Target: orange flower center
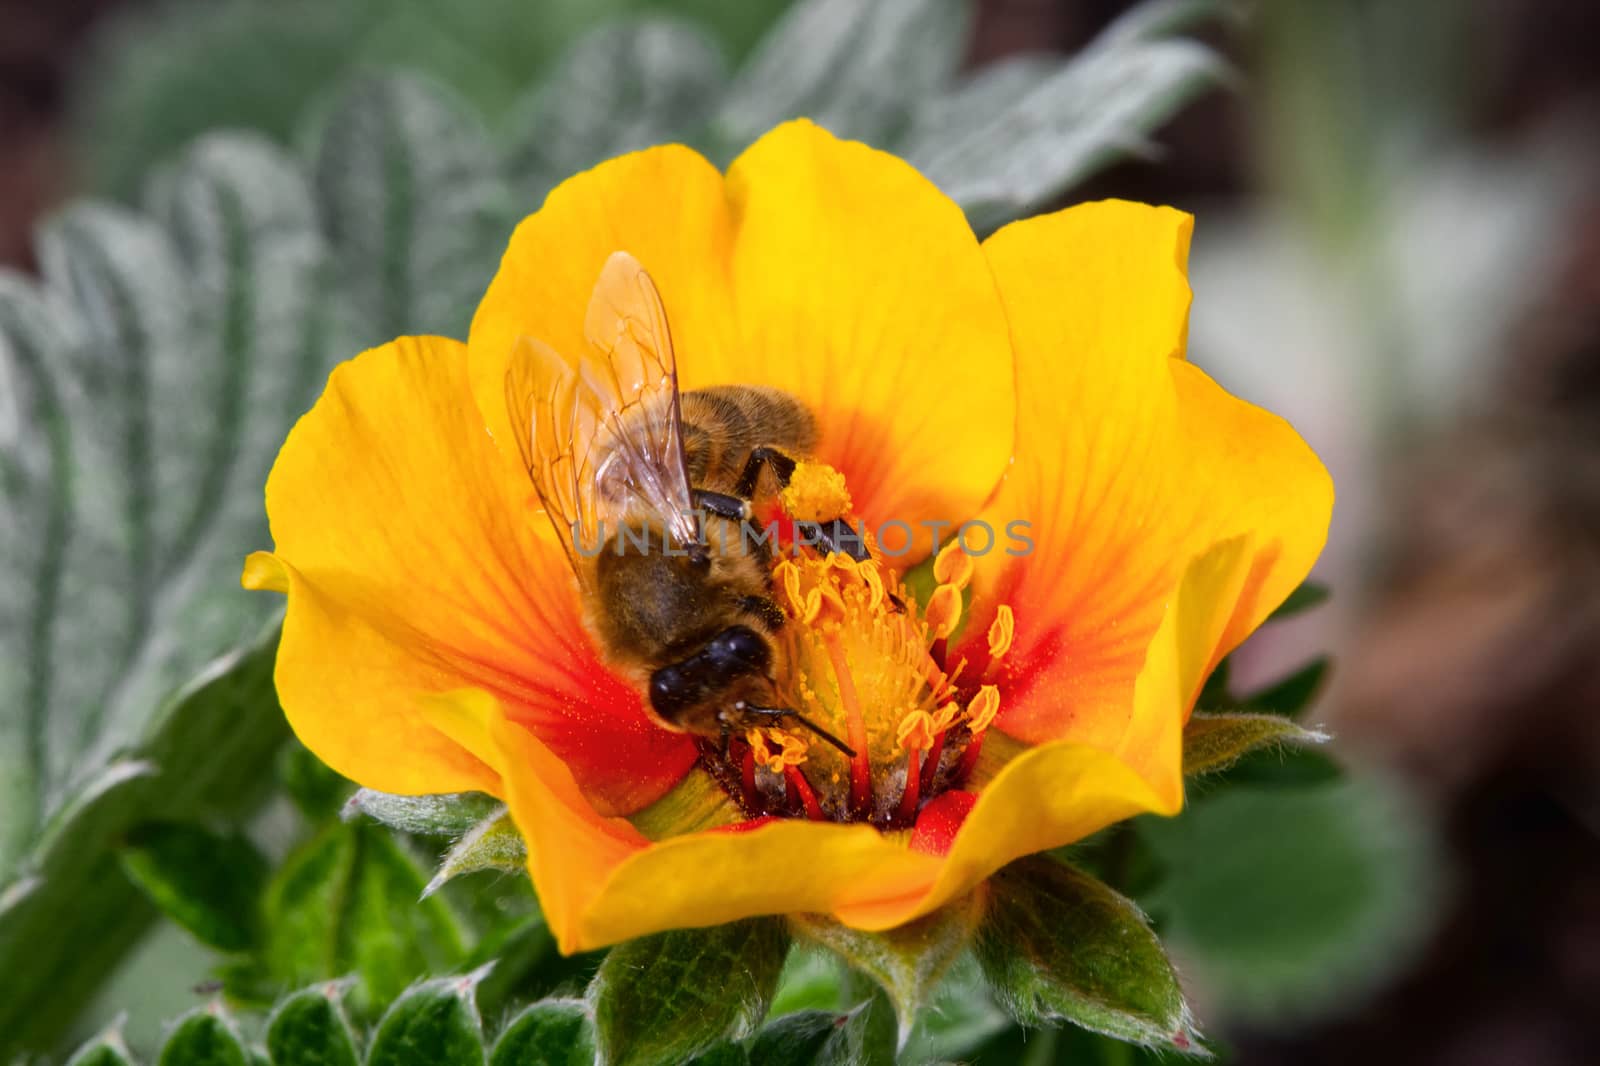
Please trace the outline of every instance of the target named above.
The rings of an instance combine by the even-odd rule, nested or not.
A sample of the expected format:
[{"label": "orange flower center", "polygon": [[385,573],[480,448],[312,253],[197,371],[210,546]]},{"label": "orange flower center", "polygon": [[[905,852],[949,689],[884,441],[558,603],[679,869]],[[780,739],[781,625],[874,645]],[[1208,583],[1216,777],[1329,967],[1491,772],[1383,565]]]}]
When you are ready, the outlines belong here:
[{"label": "orange flower center", "polygon": [[[736,782],[737,798],[751,816],[784,815],[836,821],[866,821],[887,829],[913,825],[920,804],[970,777],[983,737],[1001,706],[998,687],[964,676],[964,661],[945,669],[946,643],[964,615],[965,589],[973,574],[972,560],[953,543],[937,556],[932,572],[938,585],[922,607],[894,572],[875,559],[858,562],[842,554],[789,556],[774,564],[775,597],[787,616],[777,639],[785,652],[777,680],[787,705],[855,751],[850,757],[818,734],[798,727],[752,729],[730,744],[725,782]],[[987,675],[1010,647],[1014,618],[1003,606],[989,632]]]}]

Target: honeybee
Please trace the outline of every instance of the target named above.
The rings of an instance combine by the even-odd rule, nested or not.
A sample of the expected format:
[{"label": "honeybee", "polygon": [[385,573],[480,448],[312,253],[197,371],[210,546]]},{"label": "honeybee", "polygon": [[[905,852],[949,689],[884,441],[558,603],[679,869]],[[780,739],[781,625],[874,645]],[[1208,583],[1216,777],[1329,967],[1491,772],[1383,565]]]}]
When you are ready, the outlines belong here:
[{"label": "honeybee", "polygon": [[[713,738],[751,727],[805,727],[850,756],[848,746],[779,700],[777,681],[782,646],[774,639],[786,617],[773,597],[769,542],[746,526],[755,506],[781,489],[817,439],[816,419],[800,400],[777,388],[727,385],[680,393],[669,325],[656,284],[635,257],[619,250],[608,258],[593,289],[583,329],[589,348],[572,362],[538,339],[519,338],[505,380],[507,410],[529,477],[578,580],[587,624],[611,666],[638,685],[650,716],[666,729]],[[816,545],[865,559],[866,548],[843,519],[816,524]]]}]

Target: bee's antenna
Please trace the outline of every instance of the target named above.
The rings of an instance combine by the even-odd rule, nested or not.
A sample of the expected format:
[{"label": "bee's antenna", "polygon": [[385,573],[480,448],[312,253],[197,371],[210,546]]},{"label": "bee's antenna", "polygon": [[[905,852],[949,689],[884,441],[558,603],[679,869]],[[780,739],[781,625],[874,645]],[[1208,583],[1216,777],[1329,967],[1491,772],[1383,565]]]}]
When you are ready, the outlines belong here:
[{"label": "bee's antenna", "polygon": [[841,740],[798,711],[788,708],[778,708],[760,707],[746,704],[742,709],[754,713],[769,716],[776,720],[791,719],[804,727],[837,749],[848,758],[854,759],[857,753]]}]

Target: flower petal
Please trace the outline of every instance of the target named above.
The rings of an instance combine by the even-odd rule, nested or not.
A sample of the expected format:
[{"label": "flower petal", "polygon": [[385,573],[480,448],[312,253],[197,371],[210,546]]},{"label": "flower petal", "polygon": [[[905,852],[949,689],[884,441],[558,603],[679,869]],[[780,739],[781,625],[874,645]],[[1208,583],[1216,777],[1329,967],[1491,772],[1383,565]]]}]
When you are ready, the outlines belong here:
[{"label": "flower petal", "polygon": [[845,473],[859,513],[874,525],[893,518],[915,525],[926,519],[961,521],[974,515],[995,486],[1010,456],[1015,399],[1006,319],[980,248],[959,207],[904,161],[859,143],[841,140],[803,119],[776,128],[754,144],[729,167],[728,184],[736,228],[731,275],[739,323],[738,346],[686,369],[691,384],[753,382],[788,388],[811,406],[821,421],[820,457]]},{"label": "flower petal", "polygon": [[251,558],[245,584],[289,592],[289,601],[277,663],[277,689],[292,726],[311,749],[345,776],[386,791],[431,792],[493,787],[493,775],[419,718],[418,701],[430,694],[472,685],[493,693],[571,765],[585,789],[603,809],[630,811],[661,796],[695,761],[693,742],[650,725],[633,690],[602,667],[580,622],[575,586],[563,554],[532,508],[526,476],[498,461],[466,386],[466,349],[454,341],[401,339],[336,368],[322,397],[290,434],[269,477],[266,496],[276,551]]},{"label": "flower petal", "polygon": [[574,360],[582,350],[584,313],[601,266],[613,251],[629,250],[651,274],[663,296],[684,389],[727,384],[765,384],[792,391],[816,413],[821,424],[820,457],[846,474],[857,510],[871,522],[969,518],[989,495],[1009,459],[1014,402],[1007,323],[981,250],[958,207],[904,162],[860,144],[839,140],[807,121],[775,128],[734,162],[726,182],[707,161],[682,146],[656,148],[611,160],[562,184],[518,229],[474,321],[470,339],[474,395],[510,462],[517,456],[504,409],[504,374],[518,337],[536,337]]},{"label": "flower petal", "polygon": [[[1202,613],[1224,612],[1226,623],[1206,647],[1183,653],[1211,665],[1246,636],[1305,576],[1324,543],[1332,502],[1332,484],[1317,458],[1285,422],[1227,394],[1182,358],[1189,294],[1183,271],[1192,220],[1178,211],[1120,202],[1088,204],[1005,227],[984,244],[1010,319],[1017,359],[1018,457],[991,511],[995,523],[1027,520],[1035,549],[1023,558],[985,557],[979,573],[980,603],[1009,603],[1016,614],[1016,643],[1007,656],[1014,675],[998,725],[1030,743],[1066,737],[1102,744],[1126,727],[1132,687],[1186,563],[1224,539],[1252,533],[1248,579],[1237,588],[1215,587],[1213,594],[1232,598]],[[988,621],[981,614],[968,632],[982,633]]]}]

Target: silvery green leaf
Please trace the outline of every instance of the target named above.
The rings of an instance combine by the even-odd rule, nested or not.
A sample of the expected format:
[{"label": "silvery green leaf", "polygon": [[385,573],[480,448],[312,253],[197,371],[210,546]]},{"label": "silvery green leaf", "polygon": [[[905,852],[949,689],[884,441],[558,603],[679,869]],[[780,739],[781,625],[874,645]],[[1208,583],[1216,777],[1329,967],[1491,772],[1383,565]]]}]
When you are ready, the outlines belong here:
[{"label": "silvery green leaf", "polygon": [[727,84],[727,63],[715,41],[693,24],[656,16],[602,27],[581,38],[511,114],[508,166],[519,195],[519,212],[533,212],[557,183],[608,158],[656,144],[695,140]]},{"label": "silvery green leaf", "polygon": [[360,1061],[357,1040],[340,1001],[340,990],[337,983],[328,983],[293,993],[275,1008],[266,1025],[264,1038],[272,1066],[356,1066]]},{"label": "silvery green leaf", "polygon": [[979,73],[947,95],[931,97],[919,109],[899,151],[966,210],[980,231],[1037,209],[1101,167],[1123,155],[1149,152],[1148,134],[1202,90],[1221,80],[1227,69],[1216,53],[1196,42],[1162,36],[1184,18],[1213,5],[1157,3],[1130,11],[1075,57],[1055,64],[1036,56],[1006,61]]},{"label": "silvery green leaf", "polygon": [[[12,901],[0,916],[0,972],[74,956],[70,988],[56,987],[46,1003],[22,994],[0,1004],[0,1048],[58,1026],[149,919],[105,848],[128,825],[153,816],[196,817],[196,807],[236,810],[260,797],[248,787],[285,733],[267,675],[259,671],[260,639],[281,606],[238,588],[240,557],[267,540],[260,490],[282,437],[313,394],[327,368],[318,315],[322,251],[307,186],[284,154],[256,139],[224,136],[204,139],[152,185],[149,214],[92,203],[73,206],[45,224],[38,237],[42,282],[0,277],[0,461],[7,497],[0,529],[0,767],[0,897]],[[231,714],[230,719],[187,721],[189,713]],[[70,925],[84,935],[39,938]],[[234,681],[220,675],[235,667],[249,667]]]},{"label": "silvery green leaf", "polygon": [[1317,745],[1330,739],[1326,733],[1302,727],[1285,716],[1273,714],[1196,712],[1184,728],[1182,753],[1183,773],[1190,776],[1224,771],[1249,752],[1288,745]]},{"label": "silvery green leaf", "polygon": [[444,854],[434,876],[422,892],[424,897],[431,895],[446,883],[458,876],[486,869],[509,870],[522,870],[526,865],[528,854],[526,842],[507,810],[503,807],[468,832]]},{"label": "silvery green leaf", "polygon": [[122,1034],[124,1019],[119,1018],[113,1025],[77,1048],[66,1062],[66,1066],[132,1066],[136,1061]]},{"label": "silvery green leaf", "polygon": [[448,91],[418,78],[397,73],[359,77],[332,104],[317,133],[314,166],[316,202],[340,281],[339,350],[352,354],[409,333],[465,337],[469,320],[496,267],[508,233],[508,203],[495,152],[478,117]]},{"label": "silvery green leaf", "polygon": [[487,972],[486,968],[468,975],[429,980],[411,988],[390,1007],[376,1027],[366,1061],[367,1066],[412,1066],[424,1062],[432,1066],[483,1066],[485,1058],[481,1020],[475,1002],[475,988]]},{"label": "silvery green leaf", "polygon": [[594,1042],[588,1004],[581,999],[546,999],[531,1004],[508,1022],[495,1042],[488,1066],[590,1066],[594,1061]]},{"label": "silvery green leaf", "polygon": [[345,805],[342,816],[346,821],[363,814],[399,831],[427,836],[461,836],[503,808],[499,801],[483,793],[470,793],[400,796],[363,788],[358,790]]},{"label": "silvery green leaf", "polygon": [[962,0],[799,0],[770,30],[737,75],[714,121],[714,132],[729,156],[786,118],[807,116],[839,135],[886,146],[905,130],[916,102],[941,89],[959,66],[966,44],[971,6]]},{"label": "silvery green leaf", "polygon": [[197,1009],[180,1019],[164,1041],[157,1060],[157,1066],[249,1066],[250,1057],[235,1023],[219,1003],[210,1007]]}]

